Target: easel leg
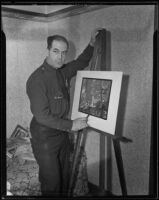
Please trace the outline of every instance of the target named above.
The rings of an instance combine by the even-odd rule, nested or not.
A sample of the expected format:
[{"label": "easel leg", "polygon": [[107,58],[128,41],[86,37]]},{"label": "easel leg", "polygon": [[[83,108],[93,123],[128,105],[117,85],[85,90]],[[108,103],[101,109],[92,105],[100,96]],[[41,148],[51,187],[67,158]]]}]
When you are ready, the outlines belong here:
[{"label": "easel leg", "polygon": [[105,189],[105,167],[106,169],[105,162],[105,135],[101,134],[100,135],[100,156],[99,171],[99,184],[101,191],[104,191]]},{"label": "easel leg", "polygon": [[122,157],[120,145],[120,141],[114,140],[113,139],[114,151],[115,149],[115,154],[117,165],[119,175],[120,183],[122,191],[122,193],[125,197],[127,194],[126,182],[125,179],[124,170]]},{"label": "easel leg", "polygon": [[72,194],[73,185],[75,173],[76,168],[79,154],[81,141],[83,132],[81,131],[79,131],[77,136],[75,148],[74,155],[73,154],[72,169],[70,179],[68,194],[68,196],[71,196]]}]

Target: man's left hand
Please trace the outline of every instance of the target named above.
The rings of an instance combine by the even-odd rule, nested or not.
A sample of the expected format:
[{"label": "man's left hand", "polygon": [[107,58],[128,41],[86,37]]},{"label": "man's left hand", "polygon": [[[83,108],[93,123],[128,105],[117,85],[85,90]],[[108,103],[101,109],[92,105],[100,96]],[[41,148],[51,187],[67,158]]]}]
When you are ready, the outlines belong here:
[{"label": "man's left hand", "polygon": [[96,37],[100,30],[104,29],[102,28],[97,28],[93,30],[91,35],[91,39],[89,44],[92,46],[94,46],[96,39]]}]

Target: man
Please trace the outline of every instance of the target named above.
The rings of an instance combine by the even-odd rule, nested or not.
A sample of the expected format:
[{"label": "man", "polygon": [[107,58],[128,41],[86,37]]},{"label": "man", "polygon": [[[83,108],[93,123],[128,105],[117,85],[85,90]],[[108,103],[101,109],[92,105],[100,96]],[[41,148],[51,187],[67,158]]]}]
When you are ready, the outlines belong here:
[{"label": "man", "polygon": [[77,72],[77,70],[81,70],[88,66],[90,60],[93,54],[93,48],[96,35],[100,29],[97,29],[92,32],[90,43],[79,57],[71,62],[65,64],[65,61],[69,46],[69,44],[66,38],[59,35],[49,36],[47,40],[48,55],[42,65],[32,73],[27,82],[26,87],[27,92],[30,102],[31,111],[33,115],[33,118],[30,125],[30,129],[32,137],[31,141],[33,152],[39,166],[39,180],[41,184],[41,194],[47,196],[59,196],[62,194],[66,196],[69,183],[69,170],[70,168],[69,163],[70,149],[68,132],[73,131],[77,131],[87,127],[87,122],[86,118],[80,118],[73,120],[67,119],[67,115],[69,111],[70,104],[69,99],[68,87],[70,80]]}]

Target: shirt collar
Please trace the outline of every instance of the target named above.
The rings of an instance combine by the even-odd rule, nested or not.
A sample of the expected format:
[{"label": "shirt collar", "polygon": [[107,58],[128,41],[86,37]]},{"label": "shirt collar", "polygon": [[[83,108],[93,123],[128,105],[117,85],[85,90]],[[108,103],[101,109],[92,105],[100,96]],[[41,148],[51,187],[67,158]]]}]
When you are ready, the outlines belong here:
[{"label": "shirt collar", "polygon": [[[52,72],[54,72],[59,69],[54,68],[54,67],[47,63],[46,58],[43,63],[43,67],[49,71]],[[64,64],[60,69],[64,67],[66,65]]]},{"label": "shirt collar", "polygon": [[46,59],[45,58],[43,65],[43,67],[47,70],[51,72],[55,72],[56,70],[57,69],[51,66],[51,65],[47,63]]}]

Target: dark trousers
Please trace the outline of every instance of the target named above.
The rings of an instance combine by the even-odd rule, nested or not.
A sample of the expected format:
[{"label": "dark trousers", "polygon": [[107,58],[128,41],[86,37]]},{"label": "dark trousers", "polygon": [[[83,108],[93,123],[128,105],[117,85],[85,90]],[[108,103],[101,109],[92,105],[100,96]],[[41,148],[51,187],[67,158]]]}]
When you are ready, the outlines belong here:
[{"label": "dark trousers", "polygon": [[69,181],[69,177],[70,161],[69,163],[70,155],[70,143],[68,133],[53,129],[47,127],[40,124],[33,118],[32,122],[31,123],[30,129],[32,137],[31,142],[33,153],[37,162],[39,166],[39,180],[41,184],[41,189],[42,195],[49,196],[67,196]]}]

